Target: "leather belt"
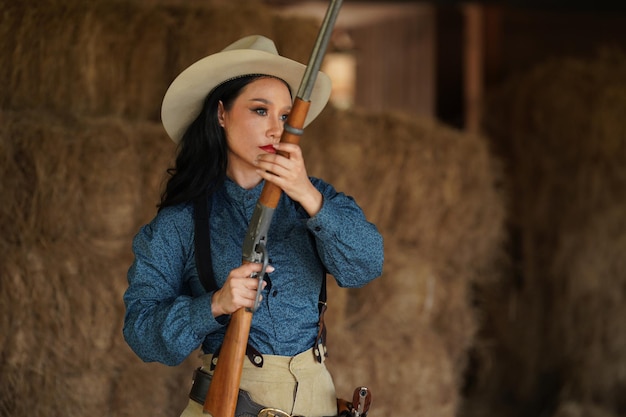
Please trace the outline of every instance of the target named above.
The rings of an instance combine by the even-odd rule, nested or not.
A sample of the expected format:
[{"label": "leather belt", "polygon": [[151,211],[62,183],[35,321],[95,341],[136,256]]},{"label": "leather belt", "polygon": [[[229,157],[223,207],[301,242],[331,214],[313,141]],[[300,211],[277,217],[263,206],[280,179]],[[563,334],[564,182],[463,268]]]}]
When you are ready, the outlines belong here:
[{"label": "leather belt", "polygon": [[[248,392],[240,389],[239,391],[235,414],[236,417],[293,417],[288,413],[278,409],[263,406],[253,401]],[[194,372],[193,384],[189,395],[190,399],[200,404],[204,404],[212,378],[210,374],[198,367]]]}]

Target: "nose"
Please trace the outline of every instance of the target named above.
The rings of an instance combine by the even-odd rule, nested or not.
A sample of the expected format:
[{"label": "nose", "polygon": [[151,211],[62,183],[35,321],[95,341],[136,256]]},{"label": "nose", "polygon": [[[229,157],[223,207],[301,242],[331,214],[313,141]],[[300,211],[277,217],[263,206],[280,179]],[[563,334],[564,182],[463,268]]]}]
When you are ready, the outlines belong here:
[{"label": "nose", "polygon": [[268,129],[267,134],[272,140],[276,142],[280,141],[284,127],[284,121],[281,119],[277,119],[271,118]]}]

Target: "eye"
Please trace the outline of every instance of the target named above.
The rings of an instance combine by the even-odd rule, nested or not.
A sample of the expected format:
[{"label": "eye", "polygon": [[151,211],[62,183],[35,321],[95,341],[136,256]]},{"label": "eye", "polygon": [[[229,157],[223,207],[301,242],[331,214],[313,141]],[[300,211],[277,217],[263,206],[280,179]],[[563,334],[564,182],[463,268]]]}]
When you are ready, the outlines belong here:
[{"label": "eye", "polygon": [[282,114],[281,119],[283,122],[287,120],[288,118],[289,113],[288,115],[288,113],[283,115]]},{"label": "eye", "polygon": [[267,116],[267,109],[265,108],[259,107],[252,110],[261,116]]}]

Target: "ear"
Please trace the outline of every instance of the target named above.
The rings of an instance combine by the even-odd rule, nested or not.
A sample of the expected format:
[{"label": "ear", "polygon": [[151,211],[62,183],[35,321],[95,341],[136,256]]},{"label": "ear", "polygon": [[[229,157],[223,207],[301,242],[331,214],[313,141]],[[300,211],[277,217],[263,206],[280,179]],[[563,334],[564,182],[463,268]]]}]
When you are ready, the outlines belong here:
[{"label": "ear", "polygon": [[224,121],[225,109],[222,101],[220,100],[218,103],[218,107],[217,112],[218,122],[220,125],[220,126],[224,127]]}]

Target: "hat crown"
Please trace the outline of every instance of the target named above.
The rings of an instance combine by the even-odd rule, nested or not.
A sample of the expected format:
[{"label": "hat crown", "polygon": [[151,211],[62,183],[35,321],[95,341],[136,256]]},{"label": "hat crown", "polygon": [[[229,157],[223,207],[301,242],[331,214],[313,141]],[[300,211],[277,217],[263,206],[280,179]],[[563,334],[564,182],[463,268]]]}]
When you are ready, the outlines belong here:
[{"label": "hat crown", "polygon": [[255,50],[270,53],[275,55],[279,55],[277,49],[273,41],[263,36],[257,35],[252,35],[243,38],[235,42],[223,49],[223,51],[240,50]]}]

